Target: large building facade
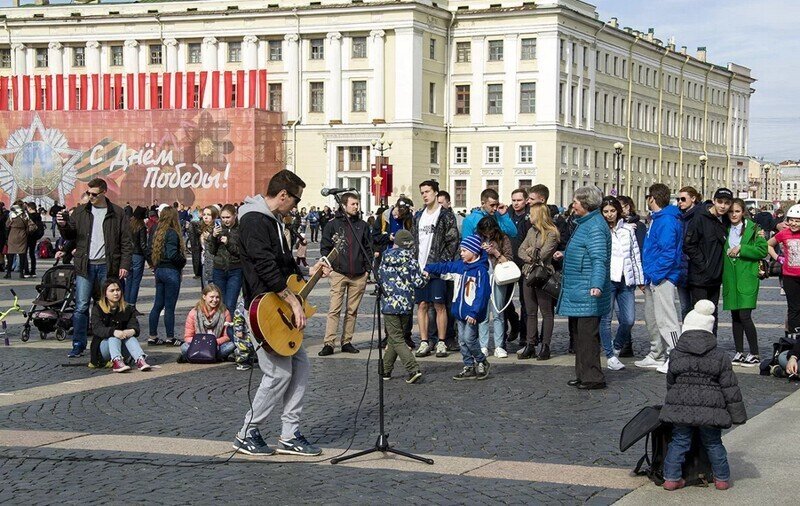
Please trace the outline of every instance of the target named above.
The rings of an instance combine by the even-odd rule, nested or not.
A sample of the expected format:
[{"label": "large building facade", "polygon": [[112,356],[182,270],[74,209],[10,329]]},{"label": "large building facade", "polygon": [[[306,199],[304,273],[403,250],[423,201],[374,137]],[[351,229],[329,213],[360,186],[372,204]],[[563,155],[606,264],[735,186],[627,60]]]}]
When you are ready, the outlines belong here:
[{"label": "large building facade", "polygon": [[[575,188],[593,183],[607,193],[630,194],[641,207],[649,184],[662,181],[674,189],[690,184],[708,190],[727,184],[737,193],[748,190],[748,117],[752,82],[749,69],[732,63],[721,66],[707,62],[704,48],[692,55],[646,33],[599,20],[594,6],[577,0],[498,1],[462,0],[419,1],[324,0],[226,1],[197,0],[122,4],[60,5],[4,9],[0,40],[0,76],[148,74],[267,71],[266,107],[283,113],[285,166],[296,171],[310,184],[306,192],[315,195],[324,186],[353,186],[363,191],[366,206],[370,206],[371,165],[380,154],[371,141],[381,138],[393,143],[386,155],[394,167],[392,194],[416,195],[418,182],[433,177],[449,190],[458,209],[476,205],[481,190],[492,186],[506,196],[516,187],[542,183],[551,187],[552,203],[567,205]],[[202,93],[192,104],[184,99],[181,108],[214,106]],[[163,101],[147,98],[146,107],[164,106]],[[149,89],[160,90],[162,77],[156,77]],[[239,105],[221,96],[217,106]],[[311,197],[311,203],[323,203],[322,197]]]}]

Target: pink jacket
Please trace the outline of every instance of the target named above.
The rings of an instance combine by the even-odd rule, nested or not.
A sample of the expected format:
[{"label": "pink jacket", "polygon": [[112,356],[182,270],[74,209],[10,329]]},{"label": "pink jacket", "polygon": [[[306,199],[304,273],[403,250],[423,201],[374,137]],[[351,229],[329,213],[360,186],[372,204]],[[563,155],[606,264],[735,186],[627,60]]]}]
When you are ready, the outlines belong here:
[{"label": "pink jacket", "polygon": [[[196,333],[196,324],[197,318],[196,313],[197,309],[192,309],[188,315],[185,323],[184,340],[185,343],[190,343]],[[229,341],[229,338],[224,329],[221,335],[217,337],[217,346]],[[230,322],[232,321],[230,313],[226,308],[225,321]]]}]

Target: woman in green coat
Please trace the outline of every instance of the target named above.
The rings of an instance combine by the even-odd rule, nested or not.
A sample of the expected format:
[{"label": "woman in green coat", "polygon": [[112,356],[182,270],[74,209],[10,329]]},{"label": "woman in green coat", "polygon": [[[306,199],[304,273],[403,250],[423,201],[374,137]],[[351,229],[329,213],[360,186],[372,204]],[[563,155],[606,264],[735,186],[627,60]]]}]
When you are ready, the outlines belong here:
[{"label": "woman in green coat", "polygon": [[[759,263],[767,254],[767,242],[757,225],[749,219],[745,219],[745,203],[740,199],[734,199],[728,213],[731,223],[725,245],[726,256],[723,261],[723,309],[731,311],[733,332],[736,353],[732,361],[734,365],[753,367],[760,363],[756,329],[752,319],[752,310],[756,308],[760,282],[758,275]],[[743,339],[746,333],[749,347],[749,354],[744,356]]]}]

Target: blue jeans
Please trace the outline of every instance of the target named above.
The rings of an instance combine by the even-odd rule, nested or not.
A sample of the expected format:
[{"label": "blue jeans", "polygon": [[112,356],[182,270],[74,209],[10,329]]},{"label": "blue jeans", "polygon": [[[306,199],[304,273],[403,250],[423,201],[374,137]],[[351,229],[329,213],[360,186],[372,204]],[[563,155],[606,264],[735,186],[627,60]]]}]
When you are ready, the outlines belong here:
[{"label": "blue jeans", "polygon": [[132,254],[132,264],[130,272],[126,280],[124,294],[124,300],[131,305],[136,305],[140,286],[143,275],[145,259],[143,255]]},{"label": "blue jeans", "polygon": [[717,428],[685,426],[674,426],[671,439],[664,462],[664,480],[677,481],[682,478],[682,467],[686,453],[690,450],[693,436],[695,429],[699,432],[702,443],[705,448],[712,467],[714,478],[719,481],[728,481],[730,477],[730,470],[727,458],[727,452],[721,440],[722,429]]},{"label": "blue jeans", "polygon": [[223,304],[233,313],[236,307],[237,302],[242,286],[242,269],[240,268],[225,270],[214,268],[213,273],[213,282],[220,290]]},{"label": "blue jeans", "polygon": [[[488,306],[488,314],[486,319],[478,324],[479,341],[482,348],[488,348],[489,340],[489,314],[492,318],[493,340],[495,349],[500,348],[505,348],[504,340],[505,338],[505,319],[502,313],[498,314],[490,299]],[[505,286],[494,285],[492,296],[498,309],[502,309],[505,305],[508,299],[508,294]]]},{"label": "blue jeans", "polygon": [[104,361],[108,361],[114,358],[123,357],[122,346],[123,342],[129,355],[136,361],[144,355],[143,351],[136,337],[127,338],[123,341],[116,337],[110,337],[103,340],[100,345],[100,351]]},{"label": "blue jeans", "polygon": [[[221,362],[226,360],[229,355],[234,351],[235,347],[234,342],[229,341],[217,346],[217,352],[216,356],[217,360]],[[181,355],[185,360],[190,344],[191,343],[183,343],[180,348]]]},{"label": "blue jeans", "polygon": [[87,343],[87,330],[89,319],[89,306],[91,298],[95,295],[95,291],[107,276],[107,264],[90,264],[88,266],[87,277],[76,276],[75,287],[75,310],[73,316],[73,325],[74,329],[73,338],[73,347],[80,347],[81,350],[85,350]]},{"label": "blue jeans", "polygon": [[156,288],[156,292],[154,304],[149,316],[149,336],[157,336],[157,328],[161,311],[164,310],[164,321],[167,340],[175,337],[175,309],[179,294],[181,283],[181,272],[175,269],[169,268],[157,268],[155,272]]},{"label": "blue jeans", "polygon": [[688,313],[693,309],[693,305],[691,302],[691,292],[688,286],[678,286],[677,288],[681,309],[681,321],[685,318]]},{"label": "blue jeans", "polygon": [[[634,324],[635,314],[635,285],[631,286],[627,286],[620,282],[616,282],[612,281],[610,293],[612,302],[610,311],[602,317],[600,321],[600,333],[601,341],[606,357],[609,358],[614,355],[614,349],[620,350],[627,344],[631,342],[631,330]],[[612,341],[611,321],[614,310],[615,303],[616,303],[617,315],[619,325],[615,336]]]},{"label": "blue jeans", "polygon": [[479,345],[477,325],[471,325],[463,320],[456,320],[460,349],[464,365],[469,367],[474,366],[476,362],[481,363],[485,361],[486,357],[482,352]]}]

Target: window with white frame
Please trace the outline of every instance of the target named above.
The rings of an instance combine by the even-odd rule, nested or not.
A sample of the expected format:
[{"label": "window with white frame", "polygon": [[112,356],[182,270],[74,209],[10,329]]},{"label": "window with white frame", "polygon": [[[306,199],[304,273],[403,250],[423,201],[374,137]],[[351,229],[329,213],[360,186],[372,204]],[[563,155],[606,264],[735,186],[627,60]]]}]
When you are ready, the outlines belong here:
[{"label": "window with white frame", "polygon": [[282,105],[282,83],[269,83],[268,88],[268,106],[270,111],[281,111]]},{"label": "window with white frame", "polygon": [[268,61],[282,61],[282,40],[268,40]]},{"label": "window with white frame", "polygon": [[487,165],[494,164],[500,164],[501,160],[500,150],[500,146],[496,145],[492,145],[490,146],[486,146],[486,155],[485,162]]},{"label": "window with white frame", "polygon": [[436,39],[432,37],[430,38],[429,47],[429,59],[434,60],[436,59]]},{"label": "window with white frame", "polygon": [[531,113],[535,113],[535,99],[536,83],[532,82],[520,83],[520,113],[526,114]]},{"label": "window with white frame", "polygon": [[583,163],[584,167],[588,168],[590,160],[589,159],[589,151],[588,149],[584,149],[583,152]]},{"label": "window with white frame", "polygon": [[228,62],[233,63],[241,62],[241,42],[228,42]]},{"label": "window with white frame", "polygon": [[310,82],[310,112],[320,113],[324,111],[324,82]]},{"label": "window with white frame", "polygon": [[561,147],[561,164],[565,166],[568,162],[567,155],[568,157],[567,150],[567,146],[563,145]]},{"label": "window with white frame", "polygon": [[521,49],[520,60],[532,60],[536,59],[536,38],[522,38],[521,41]]},{"label": "window with white frame", "polygon": [[433,165],[439,165],[439,143],[436,141],[430,141],[430,163]]},{"label": "window with white frame", "polygon": [[454,146],[454,164],[459,165],[468,165],[468,146]]},{"label": "window with white frame", "polygon": [[200,43],[188,43],[187,59],[187,63],[192,64],[200,64],[202,60],[202,56],[201,45]]},{"label": "window with white frame", "polygon": [[499,180],[497,179],[488,179],[486,180],[485,181],[485,188],[488,189],[492,189],[498,192],[499,193],[500,192],[499,185]]},{"label": "window with white frame", "polygon": [[529,144],[524,144],[518,146],[518,165],[533,165],[534,161],[533,145]]},{"label": "window with white frame", "polygon": [[367,42],[366,37],[354,37],[350,40],[352,40],[351,56],[354,59],[360,59],[367,58]]},{"label": "window with white frame", "polygon": [[150,65],[162,65],[162,44],[150,44],[149,47],[149,59]]},{"label": "window with white frame", "polygon": [[[85,47],[73,47],[73,67],[85,67]],[[10,54],[9,56],[9,67],[10,65]]]},{"label": "window with white frame", "polygon": [[315,60],[320,60],[324,59],[324,39],[319,38],[317,39],[310,39],[310,59]]},{"label": "window with white frame", "polygon": [[467,63],[471,61],[471,42],[467,41],[462,42],[456,42],[456,49],[457,63]]},{"label": "window with white frame", "polygon": [[489,50],[488,59],[490,61],[503,61],[503,40],[489,40],[488,45]]},{"label": "window with white frame", "polygon": [[457,179],[453,181],[453,206],[457,208],[463,208],[467,207],[467,181],[464,179]]},{"label": "window with white frame", "polygon": [[579,162],[578,157],[578,152],[579,152],[577,147],[573,147],[572,150],[572,165],[578,166]]},{"label": "window with white frame", "polygon": [[533,184],[532,179],[526,179],[528,178],[524,179],[518,179],[517,189],[518,188],[525,189],[527,192],[529,188],[531,188]]},{"label": "window with white frame", "polygon": [[48,48],[37,48],[35,51],[35,66],[38,68],[44,68],[48,66]]},{"label": "window with white frame", "polygon": [[352,112],[365,112],[367,107],[366,103],[367,95],[367,81],[352,81]]},{"label": "window with white frame", "polygon": [[503,90],[503,84],[489,84],[487,87],[487,114],[502,114]]}]

